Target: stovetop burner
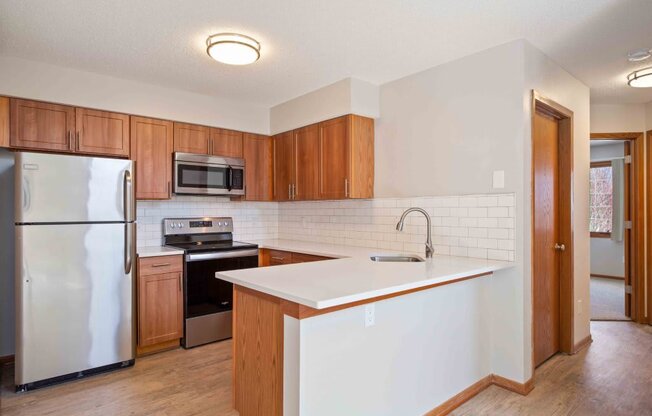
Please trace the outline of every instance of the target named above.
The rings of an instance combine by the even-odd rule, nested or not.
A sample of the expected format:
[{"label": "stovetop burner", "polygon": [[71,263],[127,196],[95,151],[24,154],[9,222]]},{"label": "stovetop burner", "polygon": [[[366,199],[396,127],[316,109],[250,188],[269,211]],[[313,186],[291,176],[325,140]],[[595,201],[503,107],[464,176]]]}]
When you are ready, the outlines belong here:
[{"label": "stovetop burner", "polygon": [[226,251],[244,249],[254,249],[258,247],[256,244],[253,244],[229,240],[227,241],[203,241],[183,243],[169,243],[165,245],[168,246],[185,250],[187,252],[219,251]]},{"label": "stovetop burner", "polygon": [[188,253],[205,252],[219,252],[259,248],[256,244],[233,241],[233,220],[229,217],[202,217],[200,218],[178,218],[164,219],[163,222],[165,245],[176,248],[182,249]]}]

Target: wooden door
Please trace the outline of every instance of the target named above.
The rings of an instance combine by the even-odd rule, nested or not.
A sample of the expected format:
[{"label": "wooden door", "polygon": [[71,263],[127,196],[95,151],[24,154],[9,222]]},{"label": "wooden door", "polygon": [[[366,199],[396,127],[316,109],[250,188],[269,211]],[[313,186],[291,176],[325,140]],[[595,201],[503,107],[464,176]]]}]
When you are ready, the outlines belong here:
[{"label": "wooden door", "polygon": [[537,367],[560,350],[560,252],[554,248],[559,241],[559,122],[551,117],[537,112],[534,117],[533,130],[533,170],[534,174],[533,197],[533,278],[534,362]]},{"label": "wooden door", "polygon": [[130,134],[129,115],[82,108],[75,108],[76,118],[76,133],[74,150],[81,153],[106,156],[129,157],[130,147]]},{"label": "wooden door", "polygon": [[320,142],[320,133],[318,123],[295,130],[295,154],[296,172],[295,185],[293,199],[300,200],[311,200],[318,199],[320,195],[319,190]]},{"label": "wooden door", "polygon": [[138,290],[139,294],[138,313],[139,317],[138,321],[139,345],[141,347],[181,338],[183,334],[183,309],[182,272],[167,273],[139,276]]},{"label": "wooden door", "polygon": [[136,181],[136,199],[169,199],[171,196],[172,174],[173,130],[173,123],[168,121],[131,116],[131,157],[135,161]]},{"label": "wooden door", "polygon": [[243,154],[245,161],[245,168],[246,172],[245,176],[246,200],[263,201],[269,201],[273,200],[273,143],[269,136],[246,133],[243,136]]},{"label": "wooden door", "polygon": [[274,178],[275,182],[274,191],[274,199],[278,201],[287,201],[292,199],[292,186],[295,182],[296,172],[295,156],[294,131],[284,132],[273,137],[274,147]]},{"label": "wooden door", "polygon": [[210,127],[174,122],[174,152],[180,152],[198,154],[209,154]]},{"label": "wooden door", "polygon": [[10,143],[12,147],[29,149],[68,152],[73,152],[73,137],[75,129],[75,107],[18,99],[10,99]]},{"label": "wooden door", "polygon": [[344,116],[335,119],[320,123],[320,172],[319,199],[343,199],[349,197],[350,153],[350,137],[349,130],[350,120],[348,116]]},{"label": "wooden door", "polygon": [[243,158],[243,132],[216,128],[211,128],[211,154],[217,156],[239,158]]}]

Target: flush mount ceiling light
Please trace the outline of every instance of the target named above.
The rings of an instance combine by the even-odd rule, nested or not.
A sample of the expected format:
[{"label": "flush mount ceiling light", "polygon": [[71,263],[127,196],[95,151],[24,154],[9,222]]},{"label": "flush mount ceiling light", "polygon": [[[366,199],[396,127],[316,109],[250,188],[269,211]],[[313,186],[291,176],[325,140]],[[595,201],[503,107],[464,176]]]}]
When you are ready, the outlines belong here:
[{"label": "flush mount ceiling light", "polygon": [[647,59],[651,57],[652,55],[652,51],[648,49],[637,49],[639,50],[630,51],[628,54],[628,60],[631,62],[639,62]]},{"label": "flush mount ceiling light", "polygon": [[260,43],[250,37],[235,33],[221,33],[210,36],[206,41],[207,47],[207,52],[209,56],[219,62],[232,65],[245,65],[250,64],[258,60],[260,56]]},{"label": "flush mount ceiling light", "polygon": [[631,87],[642,88],[647,88],[652,87],[652,67],[647,67],[630,73],[627,77],[628,83]]}]

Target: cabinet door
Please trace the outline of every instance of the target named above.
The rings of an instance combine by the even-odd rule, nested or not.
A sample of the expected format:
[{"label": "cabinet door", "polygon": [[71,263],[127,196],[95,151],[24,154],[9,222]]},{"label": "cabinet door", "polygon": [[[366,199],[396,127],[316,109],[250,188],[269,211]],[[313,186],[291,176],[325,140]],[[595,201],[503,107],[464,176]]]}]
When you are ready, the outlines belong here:
[{"label": "cabinet door", "polygon": [[315,124],[295,130],[295,147],[296,167],[295,192],[294,199],[299,200],[310,200],[319,198],[319,186],[320,142],[319,125]]},{"label": "cabinet door", "polygon": [[245,181],[246,192],[245,199],[259,201],[269,201],[273,200],[273,144],[270,137],[256,134],[245,133],[243,137],[243,153],[245,161],[246,176]]},{"label": "cabinet door", "polygon": [[311,262],[327,260],[331,260],[332,258],[321,256],[298,253],[293,252],[292,255],[292,263],[300,263]]},{"label": "cabinet door", "polygon": [[211,128],[211,154],[216,156],[240,158],[243,158],[243,133],[237,131],[215,128]]},{"label": "cabinet door", "polygon": [[181,152],[199,154],[209,154],[209,148],[210,128],[202,126],[175,122],[174,125],[174,152]]},{"label": "cabinet door", "polygon": [[181,338],[183,334],[183,306],[182,283],[182,273],[178,272],[139,276],[138,290],[139,294],[138,313],[139,319],[138,332],[139,346],[146,346]]},{"label": "cabinet door", "polygon": [[76,136],[74,140],[74,151],[82,153],[100,155],[125,157],[129,157],[130,145],[129,116],[124,114],[115,113],[81,108],[75,108],[76,120]]},{"label": "cabinet door", "polygon": [[275,179],[274,194],[275,200],[280,201],[287,201],[292,199],[292,192],[291,187],[295,182],[295,175],[296,171],[295,158],[294,133],[293,130],[288,132],[279,134],[273,137],[274,147],[274,181]]},{"label": "cabinet door", "polygon": [[169,199],[171,195],[173,136],[173,122],[139,117],[131,117],[131,157],[135,161],[136,181],[136,199]]},{"label": "cabinet door", "polygon": [[10,143],[12,147],[32,149],[69,152],[73,151],[72,141],[75,128],[75,112],[74,107],[17,99],[10,99]]},{"label": "cabinet door", "polygon": [[320,123],[320,176],[319,197],[322,199],[343,199],[349,197],[350,144],[349,123],[349,117],[346,116]]}]

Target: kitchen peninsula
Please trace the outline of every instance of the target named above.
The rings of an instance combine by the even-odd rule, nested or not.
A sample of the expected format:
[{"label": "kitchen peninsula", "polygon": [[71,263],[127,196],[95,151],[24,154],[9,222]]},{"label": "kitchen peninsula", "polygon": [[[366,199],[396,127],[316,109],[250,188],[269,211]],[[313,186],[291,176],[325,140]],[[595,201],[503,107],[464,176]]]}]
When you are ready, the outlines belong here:
[{"label": "kitchen peninsula", "polygon": [[234,283],[234,407],[243,415],[333,415],[346,408],[350,414],[423,414],[437,408],[462,391],[479,383],[491,383],[490,316],[492,275],[513,265],[506,262],[447,256],[435,256],[422,262],[374,262],[370,257],[376,255],[407,255],[402,253],[297,241],[273,240],[257,242],[262,249],[278,250],[332,258],[324,261],[216,273],[216,277]]}]

